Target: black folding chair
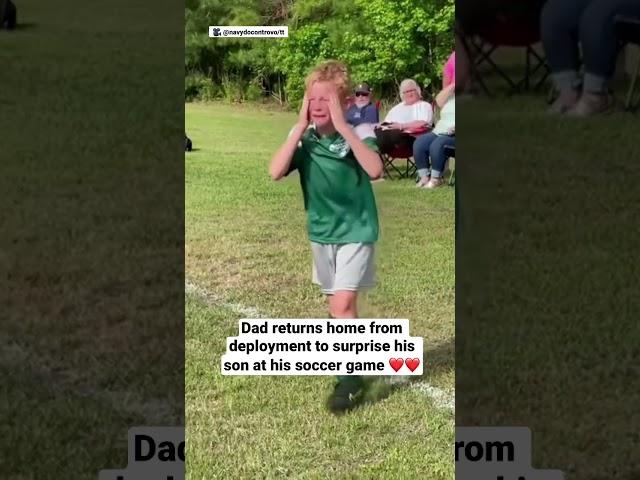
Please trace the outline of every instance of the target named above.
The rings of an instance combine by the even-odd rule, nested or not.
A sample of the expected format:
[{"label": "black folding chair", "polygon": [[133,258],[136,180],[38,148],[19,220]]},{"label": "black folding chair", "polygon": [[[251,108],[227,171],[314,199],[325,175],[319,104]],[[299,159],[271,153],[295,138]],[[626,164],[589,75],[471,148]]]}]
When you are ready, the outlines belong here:
[{"label": "black folding chair", "polygon": [[[507,83],[510,94],[527,91],[533,86],[533,90],[538,90],[545,82],[550,72],[544,56],[537,52],[534,46],[540,42],[540,24],[539,20],[542,4],[539,0],[517,1],[509,0],[500,5],[491,21],[483,25],[471,36],[464,39],[465,46],[474,58],[472,62],[472,72],[477,82],[487,94],[491,95],[480,75],[481,67],[487,66]],[[500,47],[523,48],[525,64],[523,75],[520,79],[513,79],[494,59],[494,54]]]},{"label": "black folding chair", "polygon": [[[640,46],[640,18],[636,18],[624,16],[616,16],[615,20],[616,26],[616,33],[622,46],[632,44]],[[633,100],[635,91],[637,79],[640,72],[640,56],[639,54],[633,73],[632,73],[630,85],[626,96],[625,105],[625,109],[629,111],[636,110],[638,102]]]},{"label": "black folding chair", "polygon": [[[499,40],[495,39],[489,39],[482,37],[471,38],[470,43],[475,54],[474,65],[476,72],[479,72],[481,67],[486,64],[491,67],[491,70],[503,79],[508,85],[510,94],[519,93],[524,91],[528,91],[533,87],[534,92],[539,90],[547,79],[550,72],[547,64],[545,58],[541,55],[533,48],[533,44],[519,45],[506,45]],[[524,49],[525,57],[525,63],[523,75],[519,80],[515,80],[511,77],[493,60],[492,56],[499,48],[504,46],[511,47],[520,47]],[[485,92],[490,94],[484,81],[480,80],[479,83]],[[476,78],[481,77],[478,73]]]},{"label": "black folding chair", "polygon": [[[455,145],[449,145],[445,146],[444,150],[448,160],[450,175],[448,183],[449,186],[455,186]],[[453,168],[452,169],[451,161],[452,157],[454,160]]]},{"label": "black folding chair", "polygon": [[[393,178],[392,171],[397,173],[399,178],[409,178],[416,174],[416,165],[413,156],[413,151],[411,147],[407,146],[398,146],[387,152],[384,152],[380,154],[383,161],[383,166],[386,178]],[[406,167],[404,172],[397,167],[394,162],[397,160],[406,161]]]}]

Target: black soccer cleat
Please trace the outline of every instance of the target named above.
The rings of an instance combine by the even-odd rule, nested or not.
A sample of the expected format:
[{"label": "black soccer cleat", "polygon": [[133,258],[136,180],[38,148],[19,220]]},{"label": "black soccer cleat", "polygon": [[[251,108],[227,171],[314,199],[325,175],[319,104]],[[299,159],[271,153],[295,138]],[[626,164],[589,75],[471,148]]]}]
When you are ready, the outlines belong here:
[{"label": "black soccer cleat", "polygon": [[364,394],[364,388],[365,384],[360,376],[354,376],[339,380],[334,389],[332,395],[328,398],[327,406],[330,411],[335,414],[340,414],[348,412],[357,406],[362,401]]}]

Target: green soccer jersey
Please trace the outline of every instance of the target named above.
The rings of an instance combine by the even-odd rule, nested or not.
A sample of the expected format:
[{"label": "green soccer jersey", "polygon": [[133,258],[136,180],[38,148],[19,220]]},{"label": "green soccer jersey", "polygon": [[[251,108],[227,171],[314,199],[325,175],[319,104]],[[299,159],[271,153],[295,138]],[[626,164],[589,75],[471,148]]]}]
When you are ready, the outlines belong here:
[{"label": "green soccer jersey", "polygon": [[[298,169],[308,220],[308,233],[311,241],[324,244],[371,243],[377,241],[379,228],[376,204],[369,176],[356,159],[347,142],[337,133],[321,138],[314,128],[309,128],[304,134],[292,160],[291,170]],[[364,143],[374,150],[379,151],[374,137],[363,138]]]}]

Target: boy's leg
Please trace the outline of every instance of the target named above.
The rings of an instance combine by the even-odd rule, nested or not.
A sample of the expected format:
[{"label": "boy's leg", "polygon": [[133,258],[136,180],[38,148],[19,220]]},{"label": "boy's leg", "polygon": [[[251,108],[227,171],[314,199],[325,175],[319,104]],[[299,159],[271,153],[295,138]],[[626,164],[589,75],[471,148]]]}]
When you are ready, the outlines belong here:
[{"label": "boy's leg", "polygon": [[322,291],[327,295],[331,295],[333,293],[335,277],[335,258],[337,249],[337,245],[315,243],[311,241],[311,245],[313,260],[313,264],[312,281],[321,287]]},{"label": "boy's leg", "polygon": [[[373,286],[375,282],[375,272],[373,260],[374,248],[372,244],[343,244],[336,249],[335,266],[334,291],[329,297],[329,307],[332,318],[357,318],[357,304],[358,290]],[[364,384],[362,376],[337,376],[338,383],[329,401],[329,409],[336,413],[342,413],[355,407],[362,398]]]},{"label": "boy's leg", "polygon": [[332,318],[341,319],[357,318],[357,291],[341,290],[334,292],[335,293],[329,297],[329,302],[330,314]]},{"label": "boy's leg", "polygon": [[[328,297],[329,301],[330,316],[334,319],[350,319],[357,318],[357,292],[353,291],[341,290],[343,291],[337,291],[332,295]],[[350,382],[359,383],[360,377],[354,376],[337,376],[338,382]]]},{"label": "boy's leg", "polygon": [[[338,375],[336,378],[337,382],[327,403],[329,410],[336,414],[344,413],[357,407],[364,395],[364,389],[365,385],[362,377],[358,375]],[[329,307],[332,318],[355,318],[357,298],[357,292],[345,291],[343,290],[329,296]]]},{"label": "boy's leg", "polygon": [[[340,375],[336,377],[337,381],[334,390],[328,400],[327,405],[330,411],[336,414],[344,413],[356,407],[360,402],[364,393],[364,382],[362,376],[344,375]],[[349,319],[357,317],[357,291],[339,290],[328,297],[330,312],[330,316],[335,319]]]},{"label": "boy's leg", "polygon": [[[313,258],[313,282],[320,285],[327,298],[331,318],[348,318],[353,310],[351,297],[355,292],[335,292],[335,287],[337,254],[339,246],[331,244],[322,244],[311,242]],[[338,381],[332,394],[328,400],[328,408],[336,414],[343,413],[357,406],[358,394],[362,389],[362,384],[359,377],[343,376],[337,376]]]}]

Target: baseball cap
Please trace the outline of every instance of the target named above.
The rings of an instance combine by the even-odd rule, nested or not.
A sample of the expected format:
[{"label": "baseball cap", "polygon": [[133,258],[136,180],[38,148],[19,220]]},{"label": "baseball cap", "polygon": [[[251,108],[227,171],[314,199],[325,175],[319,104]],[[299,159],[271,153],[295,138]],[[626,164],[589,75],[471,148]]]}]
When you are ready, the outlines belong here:
[{"label": "baseball cap", "polygon": [[371,93],[371,89],[369,85],[368,84],[363,82],[363,83],[358,84],[355,89],[355,93]]}]

